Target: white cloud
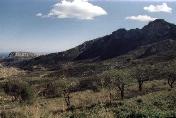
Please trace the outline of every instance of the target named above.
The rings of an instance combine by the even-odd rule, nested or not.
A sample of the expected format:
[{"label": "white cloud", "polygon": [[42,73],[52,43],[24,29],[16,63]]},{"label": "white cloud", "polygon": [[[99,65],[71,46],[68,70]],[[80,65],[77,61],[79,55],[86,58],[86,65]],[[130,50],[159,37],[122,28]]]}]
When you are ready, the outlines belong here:
[{"label": "white cloud", "polygon": [[75,18],[85,20],[91,20],[98,16],[107,15],[107,12],[102,8],[98,6],[94,5],[87,0],[61,0],[55,4],[49,12],[48,15],[43,15],[39,13],[38,16],[47,17],[65,18]]},{"label": "white cloud", "polygon": [[147,22],[156,20],[158,18],[154,18],[150,16],[146,15],[140,15],[136,16],[130,16],[125,18],[128,20],[134,20],[143,22]]},{"label": "white cloud", "polygon": [[39,16],[43,16],[42,13],[37,13],[36,16],[41,17]]},{"label": "white cloud", "polygon": [[172,13],[172,8],[167,5],[167,3],[163,3],[160,5],[151,5],[144,7],[144,11],[145,10],[149,12],[163,12]]}]

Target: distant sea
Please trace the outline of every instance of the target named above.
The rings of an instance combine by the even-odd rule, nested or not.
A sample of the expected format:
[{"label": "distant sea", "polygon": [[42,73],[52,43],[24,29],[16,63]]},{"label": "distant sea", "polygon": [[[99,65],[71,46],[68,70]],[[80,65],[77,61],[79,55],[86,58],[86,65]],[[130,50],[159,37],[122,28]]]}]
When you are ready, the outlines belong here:
[{"label": "distant sea", "polygon": [[8,57],[9,53],[7,52],[3,52],[1,53],[0,51],[0,59],[2,59]]}]

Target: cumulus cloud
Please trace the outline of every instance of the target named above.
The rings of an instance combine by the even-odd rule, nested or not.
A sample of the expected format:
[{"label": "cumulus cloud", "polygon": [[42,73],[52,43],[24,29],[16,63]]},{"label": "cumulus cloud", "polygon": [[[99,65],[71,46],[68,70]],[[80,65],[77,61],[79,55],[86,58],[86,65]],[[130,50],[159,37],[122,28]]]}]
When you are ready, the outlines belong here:
[{"label": "cumulus cloud", "polygon": [[87,0],[61,0],[55,4],[52,8],[47,15],[43,15],[39,13],[38,14],[37,16],[48,17],[50,17],[63,18],[61,19],[66,18],[75,18],[85,20],[91,20],[98,16],[107,15],[107,12],[102,8],[98,6],[94,5]]},{"label": "cumulus cloud", "polygon": [[154,18],[150,16],[146,15],[140,15],[136,16],[130,16],[125,18],[128,20],[133,20],[143,22],[147,22],[156,20],[158,18]]},{"label": "cumulus cloud", "polygon": [[172,8],[167,5],[167,3],[163,3],[160,5],[151,5],[144,7],[144,11],[145,10],[149,12],[161,12],[172,13]]}]

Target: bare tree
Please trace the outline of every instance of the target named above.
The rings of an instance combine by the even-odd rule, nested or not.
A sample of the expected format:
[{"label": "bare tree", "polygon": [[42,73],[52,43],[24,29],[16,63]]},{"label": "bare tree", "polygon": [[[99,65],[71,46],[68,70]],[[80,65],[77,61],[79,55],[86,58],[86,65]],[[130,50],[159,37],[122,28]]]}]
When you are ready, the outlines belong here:
[{"label": "bare tree", "polygon": [[59,86],[63,96],[65,102],[67,106],[67,110],[69,110],[73,111],[73,109],[71,108],[73,108],[71,104],[71,93],[73,86],[76,86],[76,83],[67,79],[63,78],[65,79],[63,79],[58,82],[58,86]]},{"label": "bare tree", "polygon": [[124,96],[125,84],[124,82],[118,82],[117,86],[120,91],[122,101],[124,98]]},{"label": "bare tree", "polygon": [[169,77],[168,79],[168,83],[171,88],[175,87],[173,86],[175,81],[176,81],[175,77],[176,77],[176,76],[173,77]]},{"label": "bare tree", "polygon": [[163,71],[162,72],[163,76],[167,79],[167,82],[171,89],[174,88],[174,84],[176,80],[176,61],[172,62],[171,62],[166,65],[168,66],[166,66],[162,69]]},{"label": "bare tree", "polygon": [[176,62],[171,62],[173,63],[169,63],[165,69],[164,67],[164,75],[166,76],[168,83],[168,84],[172,90],[173,86],[174,88],[174,84],[176,80]]}]

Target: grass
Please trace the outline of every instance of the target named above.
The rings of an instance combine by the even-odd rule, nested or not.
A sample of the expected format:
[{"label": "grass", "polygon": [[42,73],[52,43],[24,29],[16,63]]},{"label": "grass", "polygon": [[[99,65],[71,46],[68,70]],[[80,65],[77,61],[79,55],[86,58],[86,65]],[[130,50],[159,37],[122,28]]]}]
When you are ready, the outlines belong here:
[{"label": "grass", "polygon": [[0,67],[0,78],[6,78],[19,75],[20,74],[24,74],[24,71],[22,71],[18,69],[11,67],[10,68],[4,67]]}]

